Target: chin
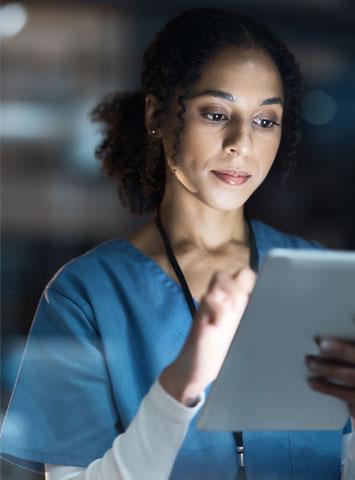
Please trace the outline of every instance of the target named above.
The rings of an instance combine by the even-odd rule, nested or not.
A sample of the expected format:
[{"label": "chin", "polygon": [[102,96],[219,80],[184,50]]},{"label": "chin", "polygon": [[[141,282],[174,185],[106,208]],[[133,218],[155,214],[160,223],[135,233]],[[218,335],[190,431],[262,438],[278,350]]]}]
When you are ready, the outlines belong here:
[{"label": "chin", "polygon": [[235,196],[232,198],[229,196],[221,196],[218,198],[209,196],[208,198],[201,198],[201,200],[211,208],[219,211],[223,211],[228,212],[237,210],[244,206],[249,197],[246,197],[244,194],[239,196]]}]

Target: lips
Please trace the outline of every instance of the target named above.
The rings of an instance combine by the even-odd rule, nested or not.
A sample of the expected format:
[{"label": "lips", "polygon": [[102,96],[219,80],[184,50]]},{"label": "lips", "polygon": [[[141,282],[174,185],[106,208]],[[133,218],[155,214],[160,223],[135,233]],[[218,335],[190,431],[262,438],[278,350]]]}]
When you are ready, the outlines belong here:
[{"label": "lips", "polygon": [[230,170],[212,170],[213,173],[216,173],[228,175],[233,177],[244,176],[249,176],[251,175],[244,171]]},{"label": "lips", "polygon": [[212,173],[221,180],[231,185],[241,185],[248,181],[248,180],[251,176],[251,175],[244,171],[228,170],[212,170]]}]

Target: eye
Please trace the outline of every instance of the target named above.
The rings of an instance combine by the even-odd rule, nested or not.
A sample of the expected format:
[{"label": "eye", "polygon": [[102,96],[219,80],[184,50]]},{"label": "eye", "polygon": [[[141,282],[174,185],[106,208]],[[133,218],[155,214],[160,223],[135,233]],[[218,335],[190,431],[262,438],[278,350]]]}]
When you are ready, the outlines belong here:
[{"label": "eye", "polygon": [[204,112],[203,115],[206,118],[211,121],[215,123],[219,123],[228,119],[228,117],[226,114],[219,112],[213,111],[215,112]]},{"label": "eye", "polygon": [[255,121],[255,123],[263,129],[265,130],[269,130],[273,128],[275,126],[280,126],[280,123],[278,123],[275,121],[268,119],[264,118],[260,118]]}]

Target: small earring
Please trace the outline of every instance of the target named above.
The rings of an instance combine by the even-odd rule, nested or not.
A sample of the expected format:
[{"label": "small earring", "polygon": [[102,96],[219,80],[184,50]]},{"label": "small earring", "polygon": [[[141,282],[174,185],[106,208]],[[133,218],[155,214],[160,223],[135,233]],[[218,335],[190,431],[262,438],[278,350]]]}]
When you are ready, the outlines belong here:
[{"label": "small earring", "polygon": [[152,136],[156,137],[157,135],[157,129],[153,128],[152,130],[151,128],[151,132]]}]

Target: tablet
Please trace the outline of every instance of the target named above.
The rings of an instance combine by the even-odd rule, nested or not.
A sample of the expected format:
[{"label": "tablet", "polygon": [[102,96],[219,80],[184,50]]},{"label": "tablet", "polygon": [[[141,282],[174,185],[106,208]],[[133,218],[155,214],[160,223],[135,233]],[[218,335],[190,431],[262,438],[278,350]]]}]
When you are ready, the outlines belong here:
[{"label": "tablet", "polygon": [[197,424],[200,429],[214,431],[299,430],[337,430],[343,428],[349,416],[346,404],[341,400],[312,390],[306,380],[310,373],[304,361],[305,354],[318,354],[319,350],[313,339],[315,335],[328,335],[355,341],[355,252],[314,250],[273,249],[269,253],[260,272],[250,300],[217,378],[200,413]]}]

